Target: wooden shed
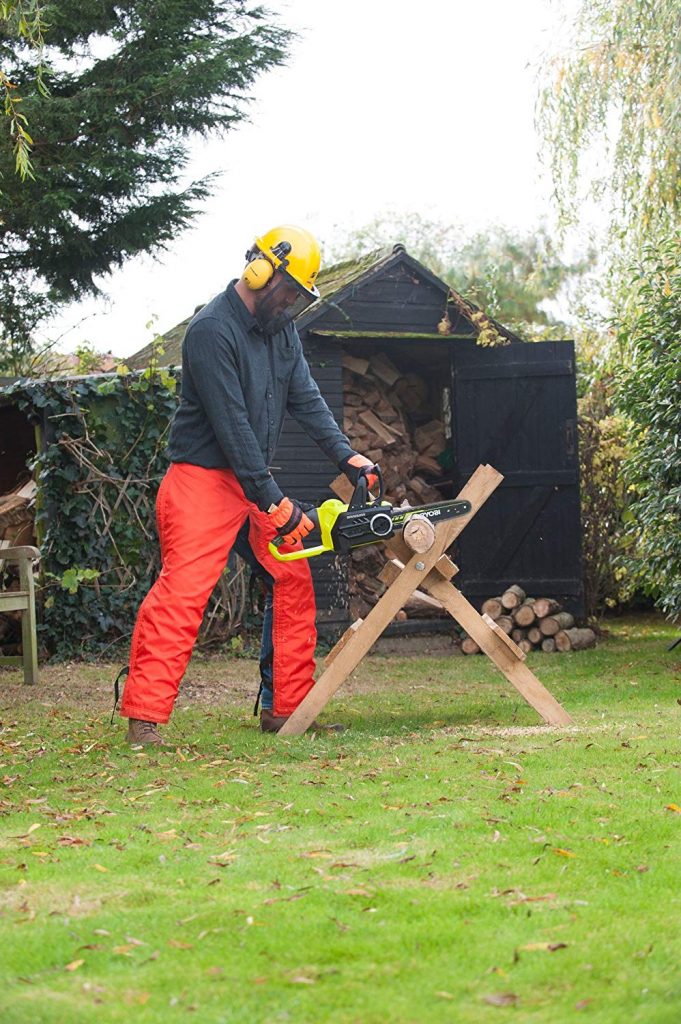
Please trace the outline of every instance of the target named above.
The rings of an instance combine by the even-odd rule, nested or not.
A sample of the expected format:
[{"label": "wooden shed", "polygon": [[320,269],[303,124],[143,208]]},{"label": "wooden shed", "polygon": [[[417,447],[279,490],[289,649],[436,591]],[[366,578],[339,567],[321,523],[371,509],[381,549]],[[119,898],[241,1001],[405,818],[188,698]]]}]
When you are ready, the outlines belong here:
[{"label": "wooden shed", "polygon": [[[444,496],[454,496],[479,463],[489,463],[504,474],[504,483],[462,534],[455,558],[460,568],[459,588],[477,606],[516,582],[534,596],[554,597],[575,614],[583,612],[574,344],[570,341],[524,342],[497,322],[491,321],[506,344],[490,348],[477,344],[478,331],[462,303],[453,302],[450,288],[398,245],[390,251],[332,267],[320,276],[321,298],[300,317],[297,324],[311,369],[339,424],[352,422],[353,408],[344,406],[344,356],[369,361],[381,352],[403,374],[418,374],[428,385],[416,423],[442,417],[447,426],[446,480],[437,484]],[[336,471],[313,442],[292,420],[287,419],[273,469],[284,492],[317,502],[330,496],[328,486]],[[346,563],[329,555],[312,560],[321,627],[342,625],[350,618]],[[178,363],[186,320],[166,336],[163,363]],[[133,369],[149,363],[149,348],[127,361]]]}]

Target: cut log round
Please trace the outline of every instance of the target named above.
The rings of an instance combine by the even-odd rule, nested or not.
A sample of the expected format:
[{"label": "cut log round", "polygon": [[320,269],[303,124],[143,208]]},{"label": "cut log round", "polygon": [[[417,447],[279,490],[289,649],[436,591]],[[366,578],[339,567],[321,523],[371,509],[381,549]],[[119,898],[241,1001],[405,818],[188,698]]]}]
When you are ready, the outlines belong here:
[{"label": "cut log round", "polygon": [[476,642],[470,637],[465,637],[462,641],[461,646],[462,652],[467,655],[476,654],[480,652],[480,648]]},{"label": "cut log round", "polygon": [[526,597],[525,591],[519,585],[513,585],[504,592],[501,598],[501,601],[504,608],[508,610],[512,610],[516,608],[524,602]]},{"label": "cut log round", "polygon": [[528,629],[527,637],[533,644],[538,645],[542,642],[543,636],[538,626],[535,625]]},{"label": "cut log round", "polygon": [[519,640],[517,647],[526,654],[533,650],[533,645],[528,638]]},{"label": "cut log round", "polygon": [[510,635],[512,630],[514,626],[511,616],[501,615],[495,620],[497,625],[501,628],[506,635]]},{"label": "cut log round", "polygon": [[539,628],[544,636],[554,636],[561,630],[570,629],[574,624],[574,618],[570,613],[564,612],[558,612],[555,614],[544,618],[539,621]]},{"label": "cut log round", "polygon": [[531,626],[535,619],[534,603],[532,599],[526,599],[525,602],[513,611],[513,620],[517,626],[524,628]]},{"label": "cut log round", "polygon": [[553,599],[544,597],[535,599],[534,609],[536,617],[540,619],[560,611],[560,604]]},{"label": "cut log round", "polygon": [[526,631],[523,629],[517,627],[512,629],[510,635],[512,640],[517,644],[522,640],[526,638]]},{"label": "cut log round", "polygon": [[435,530],[432,524],[426,516],[416,514],[410,517],[405,524],[402,533],[404,541],[411,550],[417,553],[423,553],[429,550],[433,545],[435,541]]},{"label": "cut log round", "polygon": [[554,653],[556,650],[556,645],[554,637],[547,637],[542,641],[541,646],[542,651],[549,653]]},{"label": "cut log round", "polygon": [[481,612],[483,614],[488,614],[492,619],[497,620],[503,613],[503,608],[500,597],[488,598],[482,605]]},{"label": "cut log round", "polygon": [[555,637],[556,649],[562,652],[572,650],[578,651],[594,647],[596,643],[596,635],[594,631],[588,628],[570,628],[558,632]]}]

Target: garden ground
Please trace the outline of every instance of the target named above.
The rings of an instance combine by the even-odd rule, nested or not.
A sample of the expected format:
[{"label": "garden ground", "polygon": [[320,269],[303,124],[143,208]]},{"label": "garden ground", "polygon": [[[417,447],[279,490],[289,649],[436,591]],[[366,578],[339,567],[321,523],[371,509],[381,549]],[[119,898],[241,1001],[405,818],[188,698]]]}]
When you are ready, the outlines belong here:
[{"label": "garden ground", "polygon": [[5,1024],[196,1020],[202,1022],[392,1022],[567,1021],[676,1023],[681,1017],[679,854],[681,846],[681,650],[666,650],[678,632],[655,615],[611,621],[597,650],[563,655],[530,654],[529,666],[572,714],[575,726],[564,730],[546,728],[484,657],[462,658],[433,640],[428,654],[381,653],[367,657],[324,714],[351,726],[342,737],[278,738],[259,734],[251,710],[258,667],[243,658],[192,660],[162,751],[126,747],[122,720],[110,725],[112,665],[46,666],[40,686],[26,689],[18,672],[0,672],[0,949],[0,1014]]}]

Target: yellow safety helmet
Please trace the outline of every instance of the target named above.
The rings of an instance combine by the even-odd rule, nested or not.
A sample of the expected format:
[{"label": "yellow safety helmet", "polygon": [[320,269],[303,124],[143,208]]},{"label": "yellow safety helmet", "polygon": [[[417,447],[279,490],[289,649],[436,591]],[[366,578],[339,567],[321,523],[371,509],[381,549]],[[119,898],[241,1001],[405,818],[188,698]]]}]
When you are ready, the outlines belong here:
[{"label": "yellow safety helmet", "polygon": [[287,225],[274,228],[256,239],[252,248],[246,255],[248,263],[244,271],[243,278],[248,287],[253,290],[260,290],[271,280],[275,272],[279,273],[298,288],[309,304],[319,298],[319,292],[315,284],[315,280],[319,272],[321,259],[320,249],[316,240],[307,230],[293,226]]}]

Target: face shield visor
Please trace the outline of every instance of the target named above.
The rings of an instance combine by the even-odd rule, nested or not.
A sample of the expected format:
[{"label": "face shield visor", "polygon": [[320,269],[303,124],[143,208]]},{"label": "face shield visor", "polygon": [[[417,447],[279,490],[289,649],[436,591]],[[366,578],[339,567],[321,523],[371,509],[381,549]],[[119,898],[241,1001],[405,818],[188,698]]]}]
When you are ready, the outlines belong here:
[{"label": "face shield visor", "polygon": [[274,274],[271,284],[259,294],[255,314],[264,333],[274,334],[281,330],[311,305],[319,296],[317,289],[308,289],[295,280],[284,267],[279,267]]}]

